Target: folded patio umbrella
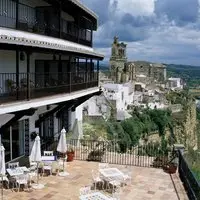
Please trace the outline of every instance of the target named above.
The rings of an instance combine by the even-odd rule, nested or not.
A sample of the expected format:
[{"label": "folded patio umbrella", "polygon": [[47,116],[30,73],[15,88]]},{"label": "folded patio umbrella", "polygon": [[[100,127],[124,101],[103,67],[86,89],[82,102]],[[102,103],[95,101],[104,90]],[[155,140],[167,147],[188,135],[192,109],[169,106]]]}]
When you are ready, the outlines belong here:
[{"label": "folded patio umbrella", "polygon": [[[57,151],[63,154],[63,156],[65,156],[65,154],[67,150],[66,135],[66,130],[63,128],[61,131],[61,133],[59,141],[57,148]],[[66,172],[64,172],[64,157],[63,158],[63,172],[58,174],[61,176],[65,176],[69,174]]]},{"label": "folded patio umbrella", "polygon": [[2,192],[1,190],[2,200],[3,198],[3,175],[4,177],[6,172],[5,165],[5,148],[4,147],[1,143],[1,137],[0,139],[0,146],[1,144],[0,149],[0,173],[2,180]]},{"label": "folded patio umbrella", "polygon": [[35,162],[37,162],[37,184],[32,185],[33,188],[37,189],[41,189],[45,186],[41,184],[38,184],[39,180],[38,166],[42,159],[41,154],[41,148],[40,139],[39,135],[37,135],[34,142],[31,152],[30,157],[30,161]]}]

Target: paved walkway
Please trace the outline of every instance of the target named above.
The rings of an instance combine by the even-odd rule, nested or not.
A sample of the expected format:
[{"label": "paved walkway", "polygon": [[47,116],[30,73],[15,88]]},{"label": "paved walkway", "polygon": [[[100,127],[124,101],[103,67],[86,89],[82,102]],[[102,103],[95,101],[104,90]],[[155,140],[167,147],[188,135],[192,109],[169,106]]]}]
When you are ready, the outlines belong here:
[{"label": "paved walkway", "polygon": [[[92,183],[91,172],[92,169],[98,169],[98,163],[94,162],[78,161],[75,161],[68,163],[67,170],[70,174],[70,175],[66,177],[52,176],[43,177],[40,182],[45,184],[45,188],[41,190],[36,190],[30,189],[30,191],[13,192],[10,190],[4,190],[4,200],[79,200],[79,188],[88,185]],[[181,182],[177,175],[170,176],[170,175],[165,173],[162,169],[148,168],[136,167],[132,167],[133,171],[132,186],[125,186],[122,192],[121,200],[187,200],[187,198]],[[123,170],[124,166],[115,165],[111,165]],[[174,183],[176,187],[174,189]]]}]

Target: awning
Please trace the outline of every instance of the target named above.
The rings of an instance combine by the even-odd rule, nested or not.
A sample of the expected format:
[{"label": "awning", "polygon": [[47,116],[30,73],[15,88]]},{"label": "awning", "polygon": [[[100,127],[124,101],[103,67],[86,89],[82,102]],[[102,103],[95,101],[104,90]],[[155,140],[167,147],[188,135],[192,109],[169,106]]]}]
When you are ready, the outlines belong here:
[{"label": "awning", "polygon": [[104,57],[105,56],[95,51],[93,48],[89,47],[65,40],[37,34],[25,32],[17,30],[13,30],[5,28],[1,28],[0,31],[0,43],[12,44],[26,46],[43,48],[56,50],[65,51],[71,52],[84,54],[94,56],[100,58],[98,59],[103,59]]}]

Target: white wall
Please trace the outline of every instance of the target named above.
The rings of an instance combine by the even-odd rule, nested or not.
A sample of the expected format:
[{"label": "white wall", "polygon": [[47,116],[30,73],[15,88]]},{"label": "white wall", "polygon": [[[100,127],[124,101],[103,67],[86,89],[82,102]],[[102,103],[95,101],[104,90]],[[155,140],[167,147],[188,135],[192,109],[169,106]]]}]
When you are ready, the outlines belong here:
[{"label": "white wall", "polygon": [[83,104],[83,108],[84,106],[87,110],[89,116],[95,116],[101,114],[100,112],[99,114],[99,110],[98,106],[101,106],[101,102],[98,102],[98,97],[94,96],[95,97],[92,97]]},{"label": "white wall", "polygon": [[76,122],[76,118],[78,121],[82,121],[83,117],[83,104],[82,104],[77,107],[76,108],[76,109],[73,113],[70,109],[69,114],[69,121],[70,127],[69,127],[71,131],[74,125],[75,120]]},{"label": "white wall", "polygon": [[[14,51],[10,51],[0,50],[0,73],[16,73],[16,52]],[[31,72],[35,72],[35,60],[53,60],[53,54],[48,54],[36,53],[32,53],[30,57],[30,70]],[[27,71],[27,58],[25,53],[24,52],[25,58],[24,62],[19,59],[19,72],[22,73],[26,73]],[[69,58],[69,56],[65,55],[67,56],[62,56],[63,61],[64,60],[68,60]],[[58,54],[57,56],[57,61],[58,59]]]},{"label": "white wall", "polygon": [[[16,73],[16,52],[14,51],[10,51],[0,50],[0,73]],[[53,55],[51,54],[33,53],[30,57],[30,72],[33,73],[35,72],[35,61],[38,60],[53,60]],[[16,82],[16,78],[15,74],[9,75],[11,74],[6,74],[2,76],[0,76],[0,93],[2,89],[4,93],[6,90],[7,92],[7,85],[6,80],[11,79],[15,82]],[[19,58],[19,72],[23,74],[20,74],[19,79],[26,78],[26,75],[22,73],[26,73],[27,71],[27,58],[26,53],[24,53],[25,57],[25,60],[23,61],[22,62]],[[69,58],[69,56],[65,55],[67,56],[62,56],[62,60],[68,60]],[[36,76],[32,75],[31,76],[31,81],[35,82],[34,77]],[[58,61],[58,54],[56,57]]]}]

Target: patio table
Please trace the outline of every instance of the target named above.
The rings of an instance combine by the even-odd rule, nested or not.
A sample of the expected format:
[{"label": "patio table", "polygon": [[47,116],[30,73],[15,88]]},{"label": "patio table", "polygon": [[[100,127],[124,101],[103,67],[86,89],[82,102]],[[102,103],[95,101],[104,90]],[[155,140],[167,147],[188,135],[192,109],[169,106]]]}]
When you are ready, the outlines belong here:
[{"label": "patio table", "polygon": [[17,167],[15,168],[10,169],[12,168],[10,168],[6,169],[9,175],[12,176],[16,176],[24,174],[24,172],[29,172],[29,170],[25,167]]},{"label": "patio table", "polygon": [[100,174],[102,174],[105,178],[109,178],[113,180],[113,179],[116,180],[116,179],[119,180],[123,180],[124,175],[119,169],[115,168],[104,168],[99,170]]},{"label": "patio table", "polygon": [[103,194],[104,193],[98,192],[93,192],[95,193],[85,194],[87,195],[82,195],[80,196],[80,200],[111,200],[112,198]]}]

